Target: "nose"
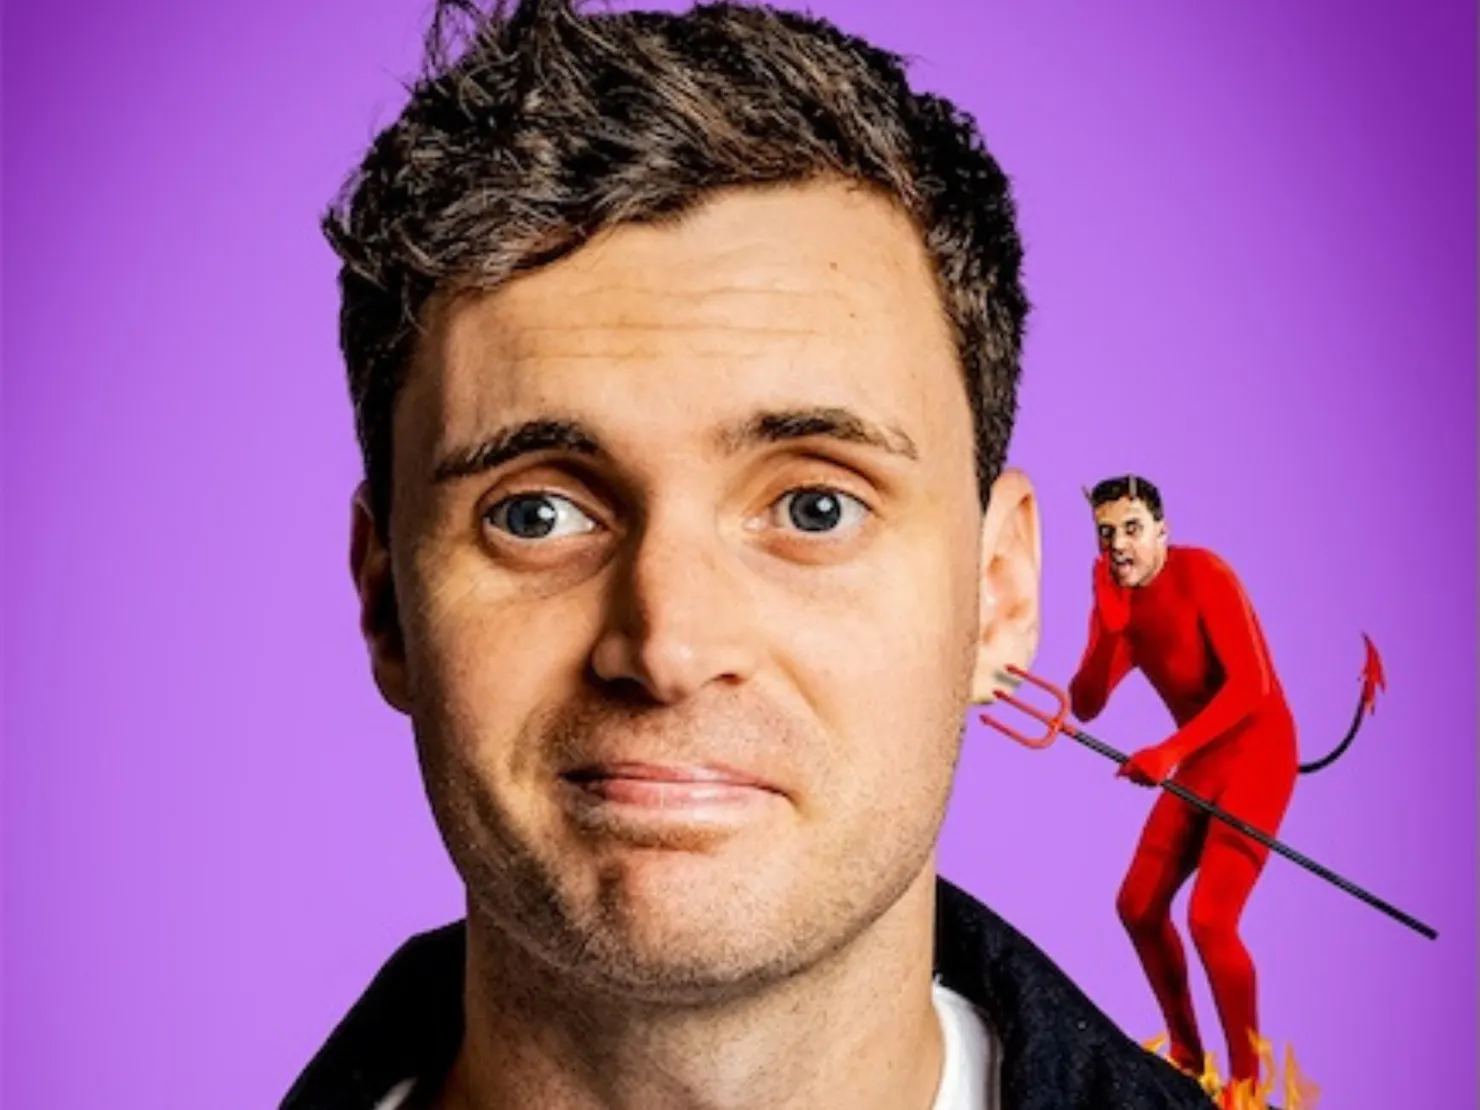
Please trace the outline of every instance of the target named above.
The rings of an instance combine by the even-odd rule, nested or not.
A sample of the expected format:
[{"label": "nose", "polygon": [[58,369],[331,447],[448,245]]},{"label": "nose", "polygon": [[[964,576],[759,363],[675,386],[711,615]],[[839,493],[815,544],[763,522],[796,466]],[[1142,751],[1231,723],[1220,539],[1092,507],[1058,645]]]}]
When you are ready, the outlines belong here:
[{"label": "nose", "polygon": [[613,579],[605,624],[591,654],[591,668],[602,682],[638,686],[648,698],[662,704],[678,703],[712,683],[741,683],[754,672],[757,650],[749,600],[738,568],[713,525],[650,521],[635,540]]}]

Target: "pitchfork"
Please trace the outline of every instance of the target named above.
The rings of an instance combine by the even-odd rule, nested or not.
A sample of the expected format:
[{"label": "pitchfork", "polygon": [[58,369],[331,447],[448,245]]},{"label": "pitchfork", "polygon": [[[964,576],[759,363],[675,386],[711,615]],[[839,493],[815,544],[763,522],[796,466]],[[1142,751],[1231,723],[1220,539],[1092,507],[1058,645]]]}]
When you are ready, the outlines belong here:
[{"label": "pitchfork", "polygon": [[[1069,723],[1069,699],[1063,690],[1027,671],[1008,664],[1006,669],[1014,678],[1037,687],[1051,695],[1057,706],[1052,715],[1009,693],[998,693],[996,700],[1040,722],[1048,730],[1040,737],[1025,735],[991,714],[981,713],[982,722],[1031,749],[1040,750],[1049,747],[1061,733],[1120,765],[1128,761],[1127,755]],[[1437,939],[1437,931],[1336,873],[1173,781],[1167,780],[1159,784],[1161,788],[1212,817],[1224,822],[1254,840],[1359,899],[1431,940]]]}]

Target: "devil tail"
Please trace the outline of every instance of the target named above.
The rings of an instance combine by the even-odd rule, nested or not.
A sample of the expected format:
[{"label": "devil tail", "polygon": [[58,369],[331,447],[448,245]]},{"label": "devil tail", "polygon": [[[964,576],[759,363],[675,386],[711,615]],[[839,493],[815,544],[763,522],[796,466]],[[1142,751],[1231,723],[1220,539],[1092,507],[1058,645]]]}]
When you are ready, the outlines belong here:
[{"label": "devil tail", "polygon": [[1363,720],[1375,710],[1377,690],[1387,688],[1381,660],[1371,639],[1363,633],[1366,654],[1361,679],[1362,686],[1359,700],[1350,727],[1341,742],[1324,756],[1312,762],[1299,764],[1298,770],[1302,775],[1322,770],[1337,761],[1351,745],[1360,729]]}]

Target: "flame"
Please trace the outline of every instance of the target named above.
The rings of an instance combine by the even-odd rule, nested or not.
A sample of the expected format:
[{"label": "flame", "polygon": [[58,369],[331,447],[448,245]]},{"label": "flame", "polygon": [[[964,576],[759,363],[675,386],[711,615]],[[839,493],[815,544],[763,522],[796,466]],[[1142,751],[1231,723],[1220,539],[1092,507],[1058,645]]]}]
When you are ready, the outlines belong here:
[{"label": "flame", "polygon": [[1287,1045],[1285,1056],[1285,1074],[1284,1105],[1286,1110],[1313,1110],[1319,1097],[1320,1089],[1299,1071],[1292,1046]]},{"label": "flame", "polygon": [[[1205,1052],[1202,1074],[1196,1075],[1184,1068],[1177,1068],[1193,1077],[1221,1110],[1315,1110],[1320,1091],[1299,1069],[1292,1046],[1286,1046],[1282,1082],[1276,1083],[1277,1066],[1272,1042],[1252,1032],[1250,1037],[1260,1061],[1259,1077],[1254,1080],[1244,1079],[1231,1085],[1221,1077],[1213,1052]],[[1162,1052],[1170,1040],[1164,1032],[1142,1043],[1142,1048],[1171,1062]],[[1280,1101],[1270,1102],[1271,1096],[1279,1097]]]}]

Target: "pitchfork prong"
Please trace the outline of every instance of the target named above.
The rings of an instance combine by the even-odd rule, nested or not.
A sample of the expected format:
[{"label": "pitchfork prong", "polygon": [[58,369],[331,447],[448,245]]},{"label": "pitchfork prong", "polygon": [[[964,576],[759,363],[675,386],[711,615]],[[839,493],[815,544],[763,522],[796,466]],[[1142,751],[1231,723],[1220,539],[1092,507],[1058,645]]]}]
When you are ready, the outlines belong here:
[{"label": "pitchfork prong", "polygon": [[1035,738],[1025,735],[991,714],[982,713],[979,719],[984,723],[1025,746],[1035,749],[1042,749],[1051,745],[1063,727],[1064,720],[1068,713],[1068,699],[1063,691],[1028,671],[1009,664],[1005,669],[1014,676],[1046,691],[1053,696],[1057,704],[1057,711],[1052,715],[1008,693],[998,694],[997,700],[1023,713],[1045,725],[1047,730],[1043,736]]}]

